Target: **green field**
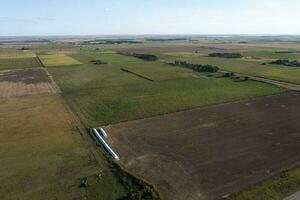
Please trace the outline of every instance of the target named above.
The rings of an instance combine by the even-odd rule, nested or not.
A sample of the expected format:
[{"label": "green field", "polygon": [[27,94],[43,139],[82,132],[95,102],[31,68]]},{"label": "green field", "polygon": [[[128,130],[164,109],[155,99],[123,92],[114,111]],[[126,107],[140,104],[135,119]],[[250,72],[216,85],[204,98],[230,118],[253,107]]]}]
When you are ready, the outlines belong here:
[{"label": "green field", "polygon": [[[250,51],[242,52],[242,55],[246,57],[251,57],[257,59],[283,59],[296,60],[300,60],[300,52],[298,51],[290,51],[290,52],[287,50],[282,51],[278,50],[279,51],[269,50],[270,51],[262,50],[258,50],[256,51]],[[284,53],[285,52],[287,53]]]},{"label": "green field", "polygon": [[[23,199],[21,200],[41,199],[121,199],[142,191],[152,191],[154,197],[158,195],[151,188],[141,181],[136,179],[123,171],[112,161],[104,150],[95,146],[84,129],[76,122],[75,118],[59,95],[48,95],[46,96],[40,96],[10,99],[5,101],[1,101],[0,108],[1,129],[0,136],[0,181],[6,184],[1,184],[0,189],[0,199]],[[85,178],[87,179],[89,187],[79,187]]]},{"label": "green field", "polygon": [[234,72],[257,76],[283,81],[295,83],[300,84],[300,68],[294,67],[288,67],[276,65],[271,65],[269,64],[265,65],[261,65],[262,63],[267,61],[261,60],[251,60],[251,61],[243,59],[235,59],[217,58],[209,57],[204,55],[200,55],[192,53],[179,53],[175,54],[169,54],[161,55],[160,58],[164,60],[172,61],[177,60],[182,60],[193,63],[204,64],[209,64],[217,66],[222,69]]},{"label": "green field", "polygon": [[0,70],[11,69],[22,69],[27,68],[42,67],[36,58],[17,58],[15,59],[0,59]]},{"label": "green field", "polygon": [[[92,199],[100,195],[105,199],[110,198],[118,198],[126,195],[126,192],[111,172],[109,167],[103,159],[98,163],[95,156],[94,147],[89,145],[75,128],[73,119],[62,99],[58,96],[49,96],[33,97],[12,99],[5,101],[1,101],[0,108],[1,128],[0,139],[1,143],[0,150],[0,180],[3,184],[0,187],[0,199],[63,199],[86,198]],[[79,187],[82,177],[88,177],[91,182],[95,182],[92,187],[80,189]],[[97,174],[102,173],[101,179],[97,180]]]},{"label": "green field", "polygon": [[[135,178],[122,170],[107,154],[104,149],[99,148],[87,132],[87,128],[111,124],[159,115],[228,102],[236,101],[284,92],[287,90],[267,84],[253,81],[237,81],[231,78],[209,77],[204,73],[199,73],[183,67],[178,67],[166,64],[162,61],[184,60],[193,63],[214,65],[226,70],[278,80],[300,84],[300,68],[287,67],[269,64],[265,65],[260,64],[276,59],[300,60],[300,53],[296,51],[291,53],[276,53],[274,49],[264,49],[244,48],[239,51],[245,58],[239,59],[209,58],[205,54],[216,49],[203,47],[198,51],[204,54],[197,53],[187,47],[196,48],[218,42],[202,40],[204,41],[178,41],[152,42],[148,41],[138,44],[86,45],[78,46],[64,43],[60,44],[52,43],[45,45],[32,45],[29,52],[18,53],[17,47],[1,48],[0,63],[0,70],[32,68],[45,66],[63,93],[59,95],[54,95],[14,98],[4,100],[0,99],[0,122],[1,126],[0,137],[0,181],[4,184],[0,185],[0,199],[107,199],[116,200],[127,199],[131,196],[139,196],[141,191],[153,192],[153,196],[157,196],[153,189],[142,181]],[[299,168],[256,185],[238,194],[232,196],[229,200],[248,200],[279,199],[299,188]],[[128,56],[120,55],[113,52],[118,50],[139,51],[150,51],[159,56],[159,61],[151,62]],[[79,123],[74,126],[74,120],[68,106],[77,114],[83,126]],[[86,188],[78,187],[86,177],[90,185]],[[91,60],[101,60],[109,63],[96,65]],[[162,51],[185,52],[188,48],[190,53],[162,53]],[[292,185],[297,181],[297,186]]]},{"label": "green field", "polygon": [[81,63],[74,59],[66,55],[62,54],[55,54],[51,55],[39,55],[39,57],[44,66],[49,67],[57,66],[74,65],[80,65]]},{"label": "green field", "polygon": [[36,54],[32,52],[25,51],[25,52],[23,51],[21,52],[1,52],[0,55],[0,59],[11,59],[26,58],[32,58],[36,57]]},{"label": "green field", "polygon": [[126,66],[124,68],[135,73],[149,78],[155,81],[163,81],[172,80],[185,79],[200,78],[200,74],[196,74],[192,71],[184,68],[178,67],[170,67],[169,65],[162,63],[157,62],[155,65],[151,62],[143,62],[141,63],[137,62],[137,63]]},{"label": "green field", "polygon": [[[96,126],[152,116],[167,113],[188,109],[196,107],[243,99],[258,96],[271,94],[284,91],[285,90],[265,84],[251,81],[243,82],[236,82],[230,79],[220,78],[209,78],[202,74],[197,73],[187,69],[174,67],[157,62],[149,62],[131,57],[108,53],[91,53],[87,52],[84,54],[77,54],[72,56],[84,64],[84,65],[72,67],[48,68],[51,74],[62,90],[64,96],[73,108],[79,115],[86,126]],[[153,78],[155,81],[151,82],[132,74],[121,71],[120,68],[126,68],[134,70],[137,73]],[[95,65],[89,62],[93,59],[100,59],[108,62],[108,65]]]}]

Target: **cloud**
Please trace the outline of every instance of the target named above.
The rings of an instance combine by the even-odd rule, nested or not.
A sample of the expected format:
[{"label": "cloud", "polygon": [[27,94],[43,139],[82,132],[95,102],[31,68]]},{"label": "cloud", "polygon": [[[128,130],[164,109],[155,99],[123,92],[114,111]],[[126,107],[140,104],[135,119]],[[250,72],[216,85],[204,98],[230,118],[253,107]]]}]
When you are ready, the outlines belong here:
[{"label": "cloud", "polygon": [[110,8],[106,8],[104,9],[106,13],[107,11],[107,13],[112,11],[112,9]]}]

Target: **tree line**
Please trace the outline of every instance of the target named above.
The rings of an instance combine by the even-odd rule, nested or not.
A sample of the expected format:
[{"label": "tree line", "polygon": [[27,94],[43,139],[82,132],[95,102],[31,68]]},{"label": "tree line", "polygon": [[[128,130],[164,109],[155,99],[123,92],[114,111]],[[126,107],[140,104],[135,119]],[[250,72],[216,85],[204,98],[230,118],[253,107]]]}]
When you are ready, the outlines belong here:
[{"label": "tree line", "polygon": [[104,45],[121,44],[137,44],[142,43],[142,41],[130,40],[92,40],[88,41],[84,41],[80,43],[83,45]]},{"label": "tree line", "polygon": [[292,67],[300,67],[300,62],[299,62],[296,60],[292,61],[288,60],[282,60],[281,59],[274,61],[270,62],[270,64],[278,65],[282,65]]},{"label": "tree line", "polygon": [[214,73],[218,71],[219,69],[218,67],[210,65],[192,64],[185,61],[178,61],[176,59],[174,63],[168,63],[174,66],[179,66],[188,68],[198,72],[205,72]]},{"label": "tree line", "polygon": [[154,61],[158,60],[158,57],[154,55],[149,54],[145,54],[131,53],[119,52],[120,55],[132,56],[137,58],[149,61]]},{"label": "tree line", "polygon": [[211,53],[207,56],[211,57],[215,57],[230,58],[242,58],[242,55],[239,53]]}]

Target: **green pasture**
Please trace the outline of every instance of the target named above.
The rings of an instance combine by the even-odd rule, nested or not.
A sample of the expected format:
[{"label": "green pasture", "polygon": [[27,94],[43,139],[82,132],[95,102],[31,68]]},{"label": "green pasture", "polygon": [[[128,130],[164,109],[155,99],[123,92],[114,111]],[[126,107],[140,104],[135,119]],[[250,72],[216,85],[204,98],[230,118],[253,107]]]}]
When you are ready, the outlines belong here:
[{"label": "green pasture", "polygon": [[205,55],[200,55],[192,53],[178,53],[176,54],[165,54],[160,56],[161,59],[169,61],[179,60],[183,60],[188,62],[202,64],[209,64],[217,66],[221,69],[250,75],[254,76],[258,76],[272,79],[277,80],[291,82],[295,83],[300,84],[300,68],[294,67],[290,67],[275,65],[271,65],[267,63],[266,65],[261,65],[266,61],[256,60],[251,60],[251,61],[243,59],[237,59],[215,58],[209,57]]},{"label": "green pasture", "polygon": [[196,74],[192,71],[185,68],[177,67],[171,67],[167,64],[161,63],[156,63],[155,65],[151,62],[140,62],[142,63],[137,62],[137,63],[132,64],[129,66],[125,66],[124,68],[133,72],[149,78],[156,81],[174,80],[179,79],[184,79],[199,78],[200,74]]},{"label": "green pasture", "polygon": [[[197,73],[188,69],[175,67],[157,62],[150,62],[131,57],[109,53],[94,53],[86,52],[80,54],[72,55],[73,58],[80,61],[83,65],[72,67],[49,68],[50,72],[62,90],[65,97],[73,108],[78,114],[86,126],[95,126],[148,117],[156,115],[179,111],[196,107],[238,100],[258,96],[266,95],[284,91],[285,90],[269,85],[252,81],[242,82],[236,82],[230,79],[222,78],[209,78],[204,74]],[[155,80],[152,82],[121,70],[121,68],[131,69],[135,72],[147,76],[151,77]],[[100,59],[109,63],[106,65],[96,65],[90,62],[92,59]]]},{"label": "green pasture", "polygon": [[22,69],[27,68],[42,67],[36,58],[13,58],[15,59],[10,58],[8,59],[0,59],[0,70],[13,69]]},{"label": "green pasture", "polygon": [[[106,153],[101,150],[101,156],[97,159],[95,155],[99,155],[99,149],[87,142],[87,138],[81,134],[72,122],[73,118],[60,96],[50,96],[28,97],[1,101],[0,108],[1,129],[0,134],[0,181],[6,184],[1,184],[0,189],[0,199],[20,199],[24,200],[41,199],[116,199],[126,196],[126,191],[119,182],[117,177],[111,171],[111,167],[106,161],[105,157]],[[81,180],[87,176],[90,186],[87,188],[80,188]],[[101,177],[97,176],[101,173]]]},{"label": "green pasture", "polygon": [[269,51],[258,50],[256,51],[247,51],[242,53],[243,56],[248,57],[248,56],[257,59],[283,59],[296,60],[300,60],[300,51],[290,50],[292,51],[286,50],[276,50],[278,51],[272,50],[273,51],[269,50]]},{"label": "green pasture", "polygon": [[11,59],[26,58],[32,58],[36,57],[36,54],[32,52],[26,52],[28,51],[22,52],[24,51],[20,52],[2,52],[2,51],[5,51],[3,50],[1,51],[0,56],[0,59]]}]

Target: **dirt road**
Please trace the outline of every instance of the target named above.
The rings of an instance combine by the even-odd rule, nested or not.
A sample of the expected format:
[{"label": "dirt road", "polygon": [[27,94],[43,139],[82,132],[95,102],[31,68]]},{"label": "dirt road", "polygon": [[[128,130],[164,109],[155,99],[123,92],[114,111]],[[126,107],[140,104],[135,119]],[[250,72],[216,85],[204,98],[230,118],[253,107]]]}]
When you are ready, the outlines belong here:
[{"label": "dirt road", "polygon": [[[270,84],[280,87],[295,91],[300,91],[300,85],[291,83],[284,82],[261,77],[246,75],[248,74],[235,73],[235,72],[233,73],[237,76],[245,76],[249,77],[249,79],[253,80]],[[220,70],[221,73],[230,73],[230,71],[228,71]]]}]

